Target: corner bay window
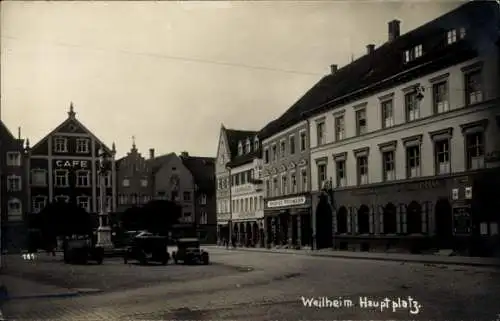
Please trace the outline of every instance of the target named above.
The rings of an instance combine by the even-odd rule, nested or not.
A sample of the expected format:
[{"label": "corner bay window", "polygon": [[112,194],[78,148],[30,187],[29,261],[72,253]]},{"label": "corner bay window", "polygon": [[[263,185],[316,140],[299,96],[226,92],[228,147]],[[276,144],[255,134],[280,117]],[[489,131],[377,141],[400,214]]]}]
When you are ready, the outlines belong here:
[{"label": "corner bay window", "polygon": [[435,168],[436,174],[445,174],[450,173],[450,151],[449,149],[450,143],[448,139],[443,139],[445,140],[440,140],[435,142]]},{"label": "corner bay window", "polygon": [[406,148],[407,171],[407,178],[412,178],[421,176],[420,175],[420,148],[419,144],[414,146],[410,146]]},{"label": "corner bay window", "polygon": [[477,132],[466,135],[466,145],[467,169],[472,170],[484,168],[484,155],[485,157],[484,148],[484,132]]}]

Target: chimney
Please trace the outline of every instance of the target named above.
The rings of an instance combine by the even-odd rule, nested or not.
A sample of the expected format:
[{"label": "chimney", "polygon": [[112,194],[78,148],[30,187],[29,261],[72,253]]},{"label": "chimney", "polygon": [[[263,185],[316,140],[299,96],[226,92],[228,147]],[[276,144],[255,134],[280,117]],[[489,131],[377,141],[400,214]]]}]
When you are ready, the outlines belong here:
[{"label": "chimney", "polygon": [[154,159],[155,155],[155,150],[154,148],[150,148],[149,151],[149,155],[150,159]]},{"label": "chimney", "polygon": [[369,44],[366,46],[367,50],[367,54],[369,55],[373,54],[373,53],[375,50],[375,45],[373,44]]},{"label": "chimney", "polygon": [[21,140],[21,127],[18,127],[18,139]]},{"label": "chimney", "polygon": [[187,151],[183,151],[182,153],[181,151],[181,157],[188,157],[189,155]]},{"label": "chimney", "polygon": [[393,41],[399,37],[400,35],[400,21],[395,19],[395,20],[390,21],[388,24],[388,40],[389,42]]},{"label": "chimney", "polygon": [[332,74],[336,73],[338,69],[338,65],[336,64],[332,64],[331,66],[330,64],[331,74]]}]

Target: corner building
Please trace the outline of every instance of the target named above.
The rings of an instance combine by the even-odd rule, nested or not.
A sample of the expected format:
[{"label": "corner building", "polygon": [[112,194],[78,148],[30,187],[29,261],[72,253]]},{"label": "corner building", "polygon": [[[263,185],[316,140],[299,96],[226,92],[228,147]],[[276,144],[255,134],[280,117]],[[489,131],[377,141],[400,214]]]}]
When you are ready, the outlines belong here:
[{"label": "corner building", "polygon": [[289,127],[290,119],[297,119],[300,115],[296,108],[301,105],[302,100],[300,100],[281,116],[264,127],[259,134],[262,140],[263,158],[263,179],[265,183],[264,208],[266,239],[267,246],[284,246],[298,248],[312,246],[312,215],[310,185],[310,171],[309,160],[310,154],[308,138],[309,129],[306,121],[300,121]]},{"label": "corner building", "polygon": [[[367,251],[405,249],[417,252],[426,248],[457,248],[460,240],[470,241],[474,239],[485,246],[498,232],[499,215],[495,212],[500,204],[498,195],[493,195],[500,187],[499,163],[500,145],[500,65],[498,25],[500,21],[498,4],[494,2],[470,2],[404,35],[399,35],[400,21],[389,22],[389,41],[376,49],[371,45],[367,45],[367,54],[345,67],[334,71],[321,81],[323,88],[330,89],[328,101],[307,113],[310,133],[312,185],[316,220],[332,227],[329,237],[335,248]],[[322,186],[329,180],[333,184],[332,212],[319,205]]]},{"label": "corner building", "polygon": [[115,148],[110,149],[91,132],[78,120],[71,104],[67,119],[58,126],[31,148],[27,146],[26,150],[27,164],[26,168],[29,179],[28,198],[30,202],[30,213],[34,214],[38,213],[48,204],[57,200],[74,203],[91,213],[98,213],[100,208],[99,189],[99,149],[103,149],[112,157],[111,170],[105,180],[106,192],[106,207],[109,212],[114,212],[116,207],[116,168],[114,158]]}]

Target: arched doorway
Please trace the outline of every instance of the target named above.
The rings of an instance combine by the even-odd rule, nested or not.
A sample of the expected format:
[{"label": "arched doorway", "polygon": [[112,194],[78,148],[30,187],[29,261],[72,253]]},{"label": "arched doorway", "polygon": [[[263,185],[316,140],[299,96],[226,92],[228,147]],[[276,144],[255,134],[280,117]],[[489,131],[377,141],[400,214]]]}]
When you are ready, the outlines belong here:
[{"label": "arched doorway", "polygon": [[407,207],[407,211],[406,215],[407,219],[407,233],[410,234],[417,234],[422,233],[422,209],[421,205],[417,202],[416,201],[412,201]]},{"label": "arched doorway", "polygon": [[337,233],[340,234],[348,233],[348,212],[346,206],[342,206],[338,209],[336,217],[337,223]]},{"label": "arched doorway", "polygon": [[363,206],[362,204],[357,212],[358,216],[358,233],[361,234],[369,234],[370,232],[370,212],[369,207],[363,204]]},{"label": "arched doorway", "polygon": [[435,214],[435,230],[438,241],[440,247],[447,247],[452,245],[450,243],[452,238],[453,232],[453,226],[452,209],[451,205],[447,199],[441,199],[436,203],[434,212]]},{"label": "arched doorway", "polygon": [[392,203],[388,203],[384,208],[383,213],[383,230],[385,234],[396,234],[397,232],[397,210],[396,206]]},{"label": "arched doorway", "polygon": [[329,248],[333,246],[333,227],[332,225],[333,221],[332,214],[332,210],[326,195],[320,195],[320,201],[316,209],[316,248],[319,249],[325,248]]}]

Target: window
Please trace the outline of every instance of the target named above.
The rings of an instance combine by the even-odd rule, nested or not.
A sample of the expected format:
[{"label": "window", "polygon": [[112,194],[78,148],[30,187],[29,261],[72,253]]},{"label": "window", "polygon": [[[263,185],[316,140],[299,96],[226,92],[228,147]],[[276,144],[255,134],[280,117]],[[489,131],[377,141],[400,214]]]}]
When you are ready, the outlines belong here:
[{"label": "window", "polygon": [[382,128],[388,128],[394,126],[393,102],[392,100],[388,100],[381,103],[382,121]]},{"label": "window", "polygon": [[32,212],[35,213],[39,213],[44,207],[45,209],[47,199],[46,196],[35,196],[32,200]]},{"label": "window", "polygon": [[247,139],[246,144],[246,153],[250,153],[251,151],[251,144],[250,140]]},{"label": "window", "polygon": [[7,166],[21,166],[21,153],[19,152],[7,152],[6,154],[7,158],[6,163]]},{"label": "window", "polygon": [[191,192],[183,192],[183,200],[186,201],[191,201]]},{"label": "window", "polygon": [[411,61],[412,59],[413,61],[413,55],[411,51],[412,50],[406,50],[404,53],[404,59],[405,63],[407,63]]},{"label": "window", "polygon": [[61,202],[68,203],[70,198],[69,196],[63,195],[59,195],[54,197],[55,202]]},{"label": "window", "polygon": [[450,44],[455,43],[457,40],[457,31],[456,29],[452,29],[447,32],[447,43]]},{"label": "window", "polygon": [[272,153],[273,161],[276,161],[278,157],[277,147],[276,144],[273,144],[272,147]]},{"label": "window", "polygon": [[450,143],[448,139],[445,139],[434,142],[435,146],[435,170],[436,174],[446,174],[450,173]]},{"label": "window", "polygon": [[419,104],[419,102],[417,98],[417,92],[415,91],[405,95],[405,105],[406,117],[406,121],[409,122],[419,119],[420,115]]},{"label": "window", "polygon": [[301,186],[302,192],[306,192],[308,189],[308,182],[307,171],[306,169],[302,169],[301,172]]},{"label": "window", "polygon": [[281,178],[281,191],[282,195],[284,195],[288,194],[287,177],[285,173]]},{"label": "window", "polygon": [[466,146],[467,168],[469,170],[474,170],[484,168],[484,155],[485,157],[484,148],[484,132],[477,132],[466,135]]},{"label": "window", "polygon": [[31,172],[31,185],[34,186],[40,186],[42,187],[47,185],[47,179],[46,181],[47,175],[46,170],[42,169],[33,169]]},{"label": "window", "polygon": [[63,152],[67,152],[67,139],[63,137],[55,137],[54,140],[54,151],[62,153]]},{"label": "window", "polygon": [[183,215],[183,221],[186,222],[193,222],[193,220],[192,213],[190,212],[184,212]]},{"label": "window", "polygon": [[280,143],[280,152],[281,158],[284,158],[286,153],[286,144],[285,140],[282,140]]},{"label": "window", "polygon": [[78,170],[76,173],[76,186],[79,187],[88,187],[91,185],[90,182],[90,171],[86,170]]},{"label": "window", "polygon": [[273,179],[273,189],[274,191],[273,196],[278,196],[279,194],[279,188],[278,179],[279,178],[275,177]]},{"label": "window", "polygon": [[68,187],[69,185],[69,174],[68,170],[63,170],[59,169],[54,171],[55,180],[54,182],[56,187]]},{"label": "window", "polygon": [[465,75],[466,95],[466,101],[467,105],[478,103],[483,101],[483,93],[481,75],[481,70],[477,70],[469,73]]},{"label": "window", "polygon": [[421,57],[423,53],[423,49],[422,45],[418,45],[414,47],[414,57],[415,59]]},{"label": "window", "polygon": [[90,210],[90,198],[87,196],[78,196],[77,199],[77,205],[82,208],[86,210],[88,213]]},{"label": "window", "polygon": [[368,182],[368,156],[360,156],[358,157],[357,158],[358,180],[358,185],[367,184]]},{"label": "window", "polygon": [[123,187],[129,187],[130,185],[130,180],[128,179],[123,179],[122,184]]},{"label": "window", "polygon": [[207,203],[207,196],[206,194],[202,194],[200,200],[200,204],[202,205],[206,205]]},{"label": "window", "polygon": [[111,172],[108,172],[104,177],[104,185],[107,187],[111,187]]},{"label": "window", "polygon": [[269,197],[271,196],[271,183],[269,179],[267,179],[266,182],[266,196]]},{"label": "window", "polygon": [[241,140],[238,144],[238,155],[243,155],[243,146],[241,142]]},{"label": "window", "polygon": [[433,103],[434,113],[437,114],[449,111],[448,92],[448,85],[446,81],[442,81],[444,82],[437,83],[433,85]]},{"label": "window", "polygon": [[17,175],[11,175],[7,177],[7,191],[12,192],[16,192],[21,191],[22,187],[22,184],[21,177]]},{"label": "window", "polygon": [[269,163],[269,151],[268,149],[264,149],[264,161],[266,164]]},{"label": "window", "polygon": [[366,115],[366,109],[362,108],[364,109],[357,110],[355,114],[356,114],[356,133],[358,136],[361,135],[365,134],[367,130]]},{"label": "window", "polygon": [[142,178],[144,179],[141,179],[141,187],[147,187],[148,185],[148,180],[146,178]]},{"label": "window", "polygon": [[462,28],[459,29],[460,33],[460,39],[462,39],[466,37],[466,29],[462,27]]},{"label": "window", "polygon": [[338,141],[339,141],[345,138],[345,120],[344,116],[339,116],[335,117],[335,140]]},{"label": "window", "polygon": [[22,204],[20,200],[16,198],[10,198],[8,202],[7,207],[9,219],[12,216],[21,218],[22,214]]},{"label": "window", "polygon": [[395,152],[393,151],[386,151],[382,153],[383,163],[383,180],[386,181],[391,181],[395,179]]},{"label": "window", "polygon": [[290,153],[291,155],[295,154],[295,136],[290,136],[289,139],[290,149]]},{"label": "window", "polygon": [[290,175],[291,185],[291,192],[293,193],[297,193],[297,184],[296,175],[295,173],[291,173]]},{"label": "window", "polygon": [[410,146],[406,148],[407,170],[407,178],[412,178],[419,177],[420,175],[420,146],[416,145],[418,146]]},{"label": "window", "polygon": [[325,130],[325,123],[324,121],[320,121],[316,123],[317,135],[317,145],[322,145],[326,143]]},{"label": "window", "polygon": [[76,141],[76,152],[79,153],[88,153],[89,151],[89,140],[87,139],[78,138]]},{"label": "window", "polygon": [[335,160],[336,168],[336,187],[345,187],[346,185],[346,164],[345,160],[337,160],[336,162]]},{"label": "window", "polygon": [[324,163],[322,163],[317,165],[318,175],[318,190],[320,190],[323,188],[324,184],[327,179],[327,165]]},{"label": "window", "polygon": [[254,150],[258,150],[259,148],[259,139],[256,137],[255,136],[254,143]]},{"label": "window", "polygon": [[306,132],[304,131],[300,133],[300,149],[301,151],[305,151],[306,149],[307,141]]},{"label": "window", "polygon": [[199,219],[199,223],[200,225],[204,225],[208,224],[208,217],[207,212],[203,211],[201,211],[200,214]]}]

